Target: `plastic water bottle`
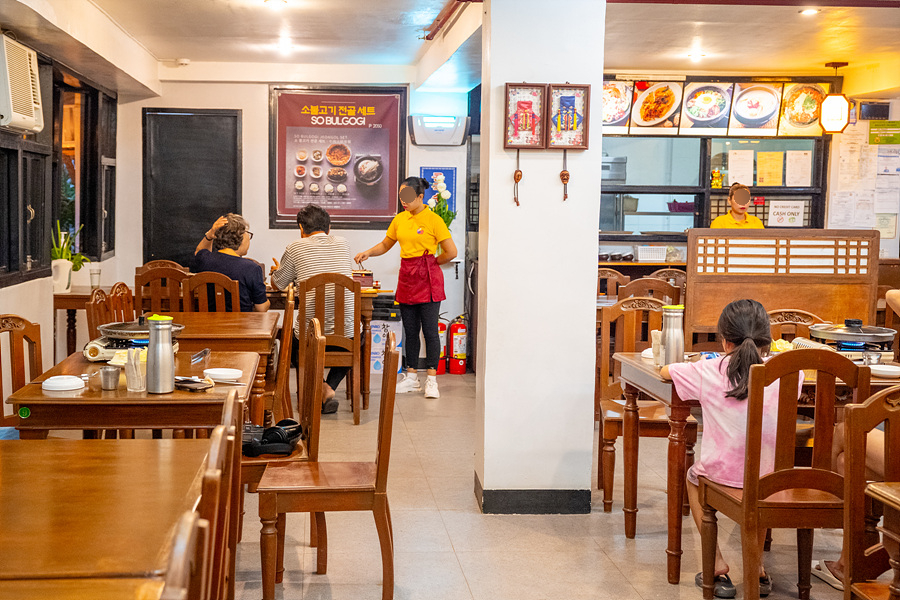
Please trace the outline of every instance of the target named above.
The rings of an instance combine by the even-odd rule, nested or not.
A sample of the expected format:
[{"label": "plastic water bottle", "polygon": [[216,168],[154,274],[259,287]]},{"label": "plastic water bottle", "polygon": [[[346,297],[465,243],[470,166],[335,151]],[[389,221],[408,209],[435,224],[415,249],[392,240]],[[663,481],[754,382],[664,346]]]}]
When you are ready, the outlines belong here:
[{"label": "plastic water bottle", "polygon": [[170,393],[174,391],[174,354],[172,342],[172,316],[154,315],[148,318],[149,328],[149,344],[147,356],[147,392],[157,394]]},{"label": "plastic water bottle", "polygon": [[663,365],[668,365],[674,363],[679,363],[684,361],[684,333],[683,329],[684,311],[684,305],[669,305],[663,307],[663,326],[662,330],[661,343],[663,350]]}]

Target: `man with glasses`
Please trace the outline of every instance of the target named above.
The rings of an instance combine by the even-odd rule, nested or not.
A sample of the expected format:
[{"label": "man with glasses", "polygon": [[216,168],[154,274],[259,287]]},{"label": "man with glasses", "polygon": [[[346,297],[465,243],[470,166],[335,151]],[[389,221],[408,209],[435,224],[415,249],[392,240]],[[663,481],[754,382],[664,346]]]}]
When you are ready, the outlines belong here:
[{"label": "man with glasses", "polygon": [[248,223],[241,215],[230,213],[217,219],[211,228],[207,231],[195,250],[194,270],[198,272],[211,271],[221,273],[239,282],[240,308],[241,312],[267,312],[270,303],[267,298],[263,267],[256,261],[246,257],[253,234],[249,229]]},{"label": "man with glasses", "polygon": [[750,190],[748,186],[739,183],[735,183],[730,187],[728,199],[730,207],[729,212],[714,219],[710,227],[715,228],[754,229],[763,229],[764,226],[761,220],[755,216],[747,213],[751,201]]}]

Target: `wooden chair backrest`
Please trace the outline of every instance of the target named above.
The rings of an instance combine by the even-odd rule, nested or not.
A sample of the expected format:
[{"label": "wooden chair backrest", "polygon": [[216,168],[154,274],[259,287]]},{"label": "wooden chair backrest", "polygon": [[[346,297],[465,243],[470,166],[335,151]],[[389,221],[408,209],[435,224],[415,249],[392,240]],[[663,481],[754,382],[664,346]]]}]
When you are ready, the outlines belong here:
[{"label": "wooden chair backrest", "polygon": [[303,431],[307,433],[306,441],[309,461],[314,462],[318,460],[318,452],[321,410],[321,402],[324,379],[325,348],[326,342],[318,320],[314,318],[309,320],[306,329],[305,349],[302,359],[302,365],[297,366],[303,369],[302,375],[303,389],[300,398],[299,413]]},{"label": "wooden chair backrest", "polygon": [[686,282],[686,272],[680,269],[668,268],[663,268],[655,271],[647,277],[661,279],[680,288],[683,288]]},{"label": "wooden chair backrest", "polygon": [[[11,383],[8,393],[12,394],[43,373],[40,326],[14,314],[0,314],[0,358],[4,348],[8,349]],[[5,415],[6,406],[4,402],[0,407],[0,427],[15,427],[19,421],[18,415]],[[0,398],[5,401],[3,393],[6,389],[2,380],[3,369],[0,367]],[[8,343],[3,344],[2,337],[8,337]],[[26,378],[26,360],[28,364],[28,375]],[[3,332],[8,332],[8,336],[2,336]]]},{"label": "wooden chair backrest", "polygon": [[93,340],[100,336],[98,326],[114,322],[108,296],[106,292],[101,289],[93,289],[89,300],[85,305],[89,338]]},{"label": "wooden chair backrest", "polygon": [[125,282],[117,282],[112,287],[110,291],[107,295],[107,301],[113,317],[113,322],[127,322],[135,320],[135,315],[134,298],[131,290]]},{"label": "wooden chair backrest", "polygon": [[210,598],[221,598],[219,591],[225,580],[224,574],[226,570],[229,514],[231,476],[230,477],[234,439],[228,432],[224,425],[217,425],[210,436],[210,449],[202,476],[201,495],[198,511],[201,518],[209,522],[211,575],[206,585]]},{"label": "wooden chair backrest", "polygon": [[[312,318],[318,319],[326,338],[326,345],[339,347],[349,351],[355,351],[359,343],[361,330],[361,284],[349,277],[335,273],[323,273],[309,278],[299,283],[296,293],[298,313],[297,317],[301,324],[301,339],[304,333],[302,326]],[[353,331],[350,335],[344,330],[348,307],[346,305],[348,300],[352,301]],[[333,321],[330,326],[328,317],[333,313]],[[312,314],[308,314],[312,306]],[[329,310],[333,305],[333,311]]]},{"label": "wooden chair backrest", "polygon": [[636,296],[647,297],[651,297],[663,300],[668,304],[680,304],[681,298],[681,288],[670,284],[662,279],[652,278],[641,278],[632,281],[618,288],[618,299]]},{"label": "wooden chair backrest", "polygon": [[896,361],[900,356],[900,318],[889,303],[885,303],[885,314],[884,327],[897,331],[894,337],[892,348],[894,353],[894,360]]},{"label": "wooden chair backrest", "polygon": [[[662,307],[666,304],[662,299],[645,297],[631,297],[620,300],[616,304],[603,308],[602,315],[598,363],[600,370],[601,399],[618,398],[623,392],[618,380],[618,363],[611,367],[611,356],[613,352],[639,352],[651,346],[650,331],[662,329]],[[612,324],[615,324],[615,340],[611,338]]]},{"label": "wooden chair backrest", "polygon": [[844,503],[844,560],[845,586],[852,586],[878,576],[888,568],[888,556],[883,546],[870,547],[866,539],[866,505],[865,490],[867,483],[867,454],[874,453],[871,448],[867,453],[867,445],[876,443],[870,437],[870,433],[880,425],[884,424],[883,446],[884,467],[883,480],[889,482],[900,482],[900,461],[894,459],[900,451],[900,386],[894,386],[876,393],[860,404],[846,405],[844,413],[844,474],[845,482]]},{"label": "wooden chair backrest", "polygon": [[276,403],[280,398],[282,418],[294,418],[293,405],[291,401],[289,378],[290,373],[292,345],[294,342],[293,327],[295,314],[294,309],[295,304],[294,295],[294,286],[292,282],[287,288],[285,296],[285,304],[281,327],[280,347],[277,367],[275,387]]},{"label": "wooden chair backrest", "polygon": [[240,312],[239,282],[231,279],[222,273],[207,271],[194,274],[182,283],[184,312]]},{"label": "wooden chair backrest", "polygon": [[151,311],[155,313],[166,312],[181,312],[182,282],[191,277],[190,273],[171,267],[157,267],[159,268],[148,269],[136,274],[134,290],[136,310],[142,314],[146,311]]},{"label": "wooden chair backrest", "polygon": [[175,532],[164,578],[164,585],[159,600],[189,600],[203,597],[205,583],[210,577],[209,568],[210,564],[209,557],[208,523],[195,512],[187,510],[178,522]]},{"label": "wooden chair backrest", "polygon": [[159,260],[152,260],[140,266],[135,269],[136,274],[151,269],[160,268],[162,267],[179,269],[185,272],[189,272],[189,269],[174,261],[161,259]]},{"label": "wooden chair backrest", "polygon": [[628,283],[631,279],[627,276],[612,268],[598,267],[598,274],[597,295],[604,293],[608,296],[617,297],[618,287]]},{"label": "wooden chair backrest", "polygon": [[[824,320],[816,315],[805,311],[792,309],[778,309],[768,311],[772,339],[786,339],[789,341],[795,337],[803,337],[809,339],[810,335],[809,326],[815,324],[824,323]],[[786,338],[786,334],[790,336]]]},{"label": "wooden chair backrest", "polygon": [[[744,486],[744,498],[753,501],[765,499],[780,491],[799,488],[815,489],[843,498],[843,478],[832,466],[832,444],[834,435],[836,379],[841,379],[843,386],[851,388],[857,402],[870,395],[870,370],[868,366],[858,366],[849,359],[831,350],[815,349],[796,349],[773,357],[763,364],[754,365],[750,368]],[[796,425],[800,378],[804,376],[804,371],[815,371],[816,376],[814,441],[811,467],[795,467],[796,437]],[[764,388],[777,380],[779,392],[775,449],[775,470],[769,474],[759,477],[761,439],[763,426]]]},{"label": "wooden chair backrest", "polygon": [[379,423],[376,462],[376,478],[375,489],[376,493],[386,493],[387,478],[392,436],[392,431],[397,373],[399,365],[399,351],[396,347],[396,336],[394,332],[388,332],[385,349],[384,371],[379,414]]}]

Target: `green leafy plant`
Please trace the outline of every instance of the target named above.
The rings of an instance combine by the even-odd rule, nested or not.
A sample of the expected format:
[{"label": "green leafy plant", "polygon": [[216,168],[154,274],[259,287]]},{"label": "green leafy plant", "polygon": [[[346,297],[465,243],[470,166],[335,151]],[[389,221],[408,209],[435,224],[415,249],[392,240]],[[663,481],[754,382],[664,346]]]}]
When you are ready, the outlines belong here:
[{"label": "green leafy plant", "polygon": [[75,245],[76,239],[83,227],[83,223],[75,232],[63,231],[59,221],[57,221],[55,234],[51,235],[51,259],[55,260],[60,259],[71,261],[73,265],[72,270],[77,271],[81,269],[86,262],[90,262],[89,258],[79,252],[75,252]]}]

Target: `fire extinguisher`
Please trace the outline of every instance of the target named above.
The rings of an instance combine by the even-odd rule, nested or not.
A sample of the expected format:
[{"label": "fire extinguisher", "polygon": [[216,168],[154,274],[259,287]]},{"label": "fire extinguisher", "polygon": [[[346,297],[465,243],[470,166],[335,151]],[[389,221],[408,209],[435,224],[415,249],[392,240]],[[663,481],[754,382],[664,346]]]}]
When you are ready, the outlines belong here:
[{"label": "fire extinguisher", "polygon": [[439,375],[446,374],[446,361],[447,355],[446,351],[447,345],[447,338],[448,322],[442,319],[441,319],[438,326],[439,330],[440,348],[440,357],[436,373]]},{"label": "fire extinguisher", "polygon": [[449,372],[452,374],[465,374],[466,370],[467,334],[468,328],[465,322],[465,315],[460,315],[450,323],[448,344],[450,361]]}]

